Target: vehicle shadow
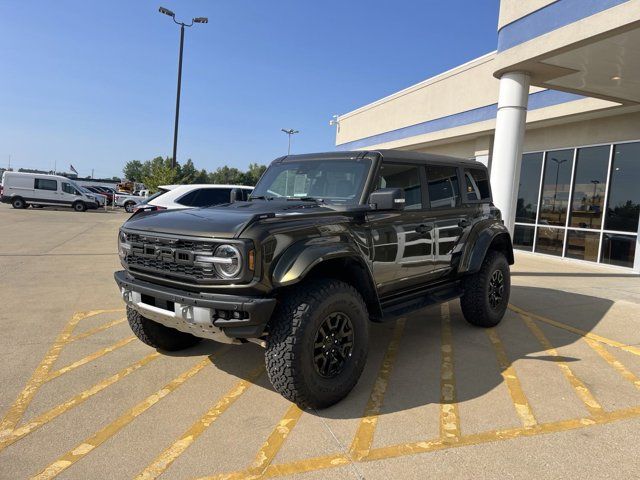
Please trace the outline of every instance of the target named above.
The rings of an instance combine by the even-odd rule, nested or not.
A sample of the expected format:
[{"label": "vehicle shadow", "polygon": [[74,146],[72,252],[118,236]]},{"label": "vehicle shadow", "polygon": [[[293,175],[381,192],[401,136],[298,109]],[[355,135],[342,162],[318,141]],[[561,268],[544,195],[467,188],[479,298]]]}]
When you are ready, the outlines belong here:
[{"label": "vehicle shadow", "polygon": [[[439,305],[426,308],[407,317],[395,358],[391,358],[392,370],[386,388],[381,414],[407,410],[426,405],[441,403],[441,388],[443,308]],[[457,300],[448,303],[457,401],[463,402],[483,396],[504,382],[495,350],[485,329],[472,326],[464,320]],[[511,303],[529,312],[550,318],[586,332],[592,331],[614,303],[607,299],[550,289],[524,286],[512,286]],[[397,326],[395,322],[372,325],[368,361],[360,381],[348,397],[338,404],[323,410],[309,412],[325,418],[336,419],[361,418],[379,373],[382,361]],[[581,359],[563,355],[555,356],[550,354],[517,313],[509,309],[503,321],[494,331],[500,340],[509,361],[523,360],[529,362],[573,362]],[[216,367],[236,377],[247,378],[248,363],[261,361],[264,350],[255,344],[232,345],[228,354],[212,360]],[[581,337],[565,330],[536,322],[552,345],[558,349],[576,342]],[[204,341],[194,348],[172,354],[177,356],[194,355],[211,355],[221,348],[219,343]],[[257,381],[258,385],[271,389],[267,381]]]}]

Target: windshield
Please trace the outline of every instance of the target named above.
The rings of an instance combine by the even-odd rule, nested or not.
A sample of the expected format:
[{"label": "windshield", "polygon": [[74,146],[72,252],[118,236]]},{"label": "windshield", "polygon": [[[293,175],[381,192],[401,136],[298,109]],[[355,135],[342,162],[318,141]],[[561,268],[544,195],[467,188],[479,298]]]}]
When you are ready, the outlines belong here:
[{"label": "windshield", "polygon": [[367,159],[354,160],[346,159],[337,160],[302,160],[272,164],[267,170],[251,194],[251,198],[316,200],[334,204],[358,204],[372,162]]}]

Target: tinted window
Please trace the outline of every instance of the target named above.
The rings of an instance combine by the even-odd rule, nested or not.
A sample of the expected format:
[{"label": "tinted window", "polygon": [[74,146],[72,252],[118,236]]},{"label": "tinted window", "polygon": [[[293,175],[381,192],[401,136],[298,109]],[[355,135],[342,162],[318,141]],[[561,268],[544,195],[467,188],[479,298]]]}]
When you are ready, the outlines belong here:
[{"label": "tinted window", "polygon": [[459,188],[457,171],[457,167],[437,166],[427,166],[427,179],[430,204],[431,208],[450,207],[454,207],[460,204]]},{"label": "tinted window", "polygon": [[538,206],[539,197],[540,179],[543,155],[542,153],[532,153],[523,155],[522,162],[517,202],[516,218],[516,222],[531,223],[535,222]]},{"label": "tinted window", "polygon": [[230,193],[231,189],[225,188],[203,188],[192,191],[176,202],[182,205],[196,207],[204,207],[211,206],[223,203],[228,203],[230,199]]},{"label": "tinted window", "polygon": [[466,190],[467,200],[473,201],[482,200],[490,200],[490,191],[488,175],[486,170],[482,169],[466,169],[465,174]]},{"label": "tinted window", "polygon": [[566,221],[566,217],[569,200],[569,194],[571,178],[572,162],[574,150],[547,151],[543,184],[542,201],[539,223],[543,224],[564,226]]},{"label": "tinted window", "polygon": [[420,177],[420,167],[412,165],[407,165],[387,163],[383,163],[381,167],[380,174],[378,181],[378,188],[403,188],[405,195],[405,209],[418,209],[422,208],[422,193]]},{"label": "tinted window", "polygon": [[56,180],[46,179],[40,179],[36,178],[34,181],[34,188],[36,189],[53,191],[57,191],[57,182]]},{"label": "tinted window", "polygon": [[638,221],[640,213],[640,143],[633,143],[629,144],[619,145],[614,146],[614,154],[611,175],[611,182],[605,222],[605,230],[611,230],[636,232],[638,228]]},{"label": "tinted window", "polygon": [[[578,150],[571,207],[570,226],[582,228],[599,229],[601,226],[610,149],[609,145],[600,147],[582,148]],[[594,262],[597,258],[597,253],[593,258]],[[579,238],[576,233],[575,238]]]}]

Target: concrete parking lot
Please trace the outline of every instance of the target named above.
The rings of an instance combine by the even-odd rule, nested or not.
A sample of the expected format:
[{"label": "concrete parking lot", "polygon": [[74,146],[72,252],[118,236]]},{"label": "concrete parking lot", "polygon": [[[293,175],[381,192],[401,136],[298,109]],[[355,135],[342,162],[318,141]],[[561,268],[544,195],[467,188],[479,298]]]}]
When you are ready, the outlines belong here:
[{"label": "concrete parking lot", "polygon": [[224,346],[209,342],[176,354],[159,353],[134,339],[125,321],[124,310],[111,275],[119,266],[116,250],[116,230],[127,216],[118,211],[77,213],[65,210],[15,210],[0,204],[0,291],[2,296],[0,348],[0,477],[4,479],[37,478],[104,479],[122,478],[163,479],[294,477],[303,479],[488,478],[637,478],[640,467],[640,280],[626,271],[519,254],[513,270],[512,306],[500,327],[486,331],[465,324],[457,301],[423,310],[395,323],[373,326],[369,360],[361,381],[345,401],[324,411],[301,411],[272,390],[262,368],[262,351],[257,345]]}]

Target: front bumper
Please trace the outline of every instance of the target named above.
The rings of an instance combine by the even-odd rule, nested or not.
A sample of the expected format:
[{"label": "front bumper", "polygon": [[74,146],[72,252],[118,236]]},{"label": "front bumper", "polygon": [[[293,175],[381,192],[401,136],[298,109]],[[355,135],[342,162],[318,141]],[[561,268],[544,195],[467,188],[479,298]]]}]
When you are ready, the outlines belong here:
[{"label": "front bumper", "polygon": [[114,278],[120,289],[122,297],[126,304],[148,319],[177,330],[193,334],[198,337],[211,339],[225,343],[234,343],[235,339],[258,338],[262,336],[276,304],[275,298],[202,293],[198,294],[145,282],[134,278],[123,270],[115,273]]}]

